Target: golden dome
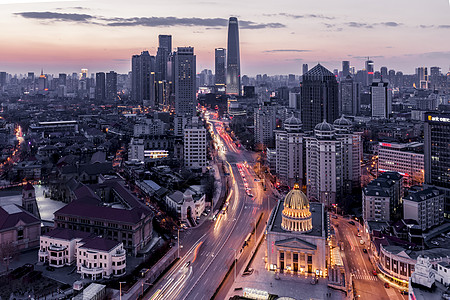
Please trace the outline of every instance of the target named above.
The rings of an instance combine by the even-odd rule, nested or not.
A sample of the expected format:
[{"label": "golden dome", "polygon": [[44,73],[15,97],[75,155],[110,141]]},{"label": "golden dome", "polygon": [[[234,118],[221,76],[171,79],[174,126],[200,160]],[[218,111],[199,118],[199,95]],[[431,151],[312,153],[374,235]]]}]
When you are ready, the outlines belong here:
[{"label": "golden dome", "polygon": [[299,185],[295,184],[293,189],[287,194],[284,200],[284,207],[287,208],[294,209],[298,210],[309,209],[309,201],[307,197],[300,189]]}]

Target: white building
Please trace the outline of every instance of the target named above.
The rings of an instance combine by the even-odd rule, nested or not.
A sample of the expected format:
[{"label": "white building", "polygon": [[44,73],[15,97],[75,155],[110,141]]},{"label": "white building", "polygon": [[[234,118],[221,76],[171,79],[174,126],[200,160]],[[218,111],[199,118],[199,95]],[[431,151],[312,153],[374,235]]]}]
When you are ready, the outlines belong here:
[{"label": "white building", "polygon": [[89,278],[94,280],[105,277],[116,276],[120,276],[125,273],[126,261],[126,252],[121,242],[106,239],[99,237],[93,237],[90,233],[63,228],[56,228],[41,236],[40,241],[40,248],[38,252],[38,257],[39,263],[43,263],[48,262],[50,266],[58,268],[71,265],[75,263],[77,272],[80,273],[82,278]]},{"label": "white building", "polygon": [[192,117],[192,123],[184,129],[184,163],[186,167],[193,169],[202,169],[202,171],[205,171],[207,164],[208,166],[207,155],[207,131],[205,127],[199,121],[198,117]]},{"label": "white building", "polygon": [[178,217],[181,221],[186,221],[190,218],[196,218],[201,216],[205,209],[205,204],[206,194],[202,193],[199,186],[192,186],[183,193],[181,191],[177,191],[165,197],[166,204],[168,208],[175,212]]},{"label": "white building", "polygon": [[423,143],[416,143],[418,142],[403,144],[395,143],[379,142],[378,172],[384,172],[391,171],[400,173],[403,177],[405,186],[421,185],[424,181],[424,164]]},{"label": "white building", "polygon": [[295,182],[303,184],[304,175],[303,156],[303,140],[304,134],[302,131],[302,125],[301,120],[293,116],[289,117],[284,123],[284,130],[276,130],[275,133],[276,159],[276,173],[281,182],[292,187]]},{"label": "white building", "polygon": [[306,144],[306,173],[307,195],[312,200],[316,200],[328,206],[336,203],[337,197],[341,196],[343,178],[342,169],[342,142],[336,138],[334,127],[325,121],[316,125],[313,137],[305,137],[304,140]]},{"label": "white building", "polygon": [[424,190],[415,192],[403,198],[403,209],[404,219],[411,219],[416,220],[423,231],[440,224],[444,222],[444,194],[436,188],[428,188]]},{"label": "white building", "polygon": [[84,239],[77,248],[77,272],[80,273],[82,278],[88,278],[94,280],[105,277],[108,278],[112,276],[121,276],[125,274],[126,262],[126,252],[121,242],[106,239],[98,237]]},{"label": "white building", "polygon": [[351,193],[353,190],[361,187],[361,174],[362,144],[361,133],[354,133],[352,130],[352,122],[342,116],[342,117],[334,121],[333,125],[336,131],[336,139],[342,142],[342,163],[343,185],[343,193]]},{"label": "white building", "polygon": [[142,135],[163,135],[165,132],[165,123],[158,119],[154,119],[147,118],[139,120],[138,121],[134,126],[134,137],[138,137]]},{"label": "white building", "polygon": [[392,97],[388,82],[382,80],[380,81],[374,81],[370,87],[371,95],[372,117],[388,119],[392,111]]}]

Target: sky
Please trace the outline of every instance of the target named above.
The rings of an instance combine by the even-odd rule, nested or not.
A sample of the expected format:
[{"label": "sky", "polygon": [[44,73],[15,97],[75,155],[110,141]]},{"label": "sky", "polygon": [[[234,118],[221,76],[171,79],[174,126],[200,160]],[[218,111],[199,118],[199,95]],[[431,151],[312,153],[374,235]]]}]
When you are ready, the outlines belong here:
[{"label": "sky", "polygon": [[82,1],[0,0],[0,70],[13,73],[39,72],[43,68],[45,73],[51,74],[79,72],[81,68],[88,68],[90,73],[113,70],[123,74],[131,69],[131,56],[147,49],[155,56],[159,34],[172,34],[174,47],[193,46],[197,57],[197,71],[204,69],[214,69],[214,48],[226,47],[228,17],[233,16],[238,17],[240,30],[241,73],[251,76],[258,74],[301,74],[302,64],[306,63],[311,67],[319,62],[330,70],[341,69],[341,61],[347,60],[357,69],[364,68],[364,60],[368,57],[374,60],[377,71],[382,66],[412,74],[417,66],[439,66],[445,74],[450,68],[450,0],[382,0],[372,1],[350,0],[219,0],[86,0]]}]

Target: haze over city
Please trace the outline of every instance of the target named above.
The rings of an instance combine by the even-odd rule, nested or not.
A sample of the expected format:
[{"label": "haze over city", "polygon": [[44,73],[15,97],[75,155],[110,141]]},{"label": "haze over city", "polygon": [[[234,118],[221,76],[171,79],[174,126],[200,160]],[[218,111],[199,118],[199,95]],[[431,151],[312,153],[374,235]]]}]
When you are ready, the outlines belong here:
[{"label": "haze over city", "polygon": [[0,24],[4,29],[1,35],[4,42],[0,50],[0,63],[7,72],[14,73],[37,72],[43,67],[47,73],[66,72],[88,68],[93,72],[109,69],[122,73],[130,71],[130,56],[143,50],[149,50],[152,56],[156,54],[158,34],[169,34],[173,35],[174,47],[192,45],[196,50],[198,70],[214,66],[214,47],[226,47],[227,20],[229,16],[238,16],[240,21],[242,73],[253,76],[258,73],[278,74],[299,73],[303,63],[314,64],[319,62],[331,69],[339,67],[341,60],[348,60],[357,68],[363,68],[366,57],[371,57],[377,66],[384,65],[411,74],[418,65],[440,66],[444,72],[448,70],[450,54],[449,23],[450,6],[446,0],[426,2],[415,0],[377,1],[376,4],[353,0],[335,1],[227,1],[182,1],[158,2],[138,0],[124,1],[89,0],[83,1],[4,1],[0,2]]}]

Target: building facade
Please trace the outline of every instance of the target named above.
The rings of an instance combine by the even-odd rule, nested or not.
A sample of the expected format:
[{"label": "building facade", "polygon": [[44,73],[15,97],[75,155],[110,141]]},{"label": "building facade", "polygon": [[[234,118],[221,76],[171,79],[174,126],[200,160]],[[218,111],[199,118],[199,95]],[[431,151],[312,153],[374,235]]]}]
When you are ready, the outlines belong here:
[{"label": "building facade", "polygon": [[434,226],[441,225],[444,221],[444,195],[438,188],[426,188],[426,189],[412,193],[405,197],[403,197],[403,215],[404,219],[411,219],[416,220],[423,231],[427,230]]},{"label": "building facade", "polygon": [[327,261],[328,257],[327,246],[327,228],[326,230],[327,216],[323,204],[317,203],[310,203],[307,197],[302,193],[297,183],[292,190],[288,193],[283,201],[279,201],[277,206],[273,210],[268,222],[266,239],[267,241],[267,268],[272,271],[285,273],[298,274],[314,274],[319,277],[327,277]]},{"label": "building facade", "polygon": [[197,103],[196,92],[196,58],[193,47],[178,47],[176,52],[174,54],[174,65],[175,97],[175,113],[180,116],[195,116]]},{"label": "building facade", "polygon": [[238,21],[236,17],[229,17],[228,32],[227,54],[226,83],[226,93],[233,95],[240,95],[241,84],[240,81],[240,55],[239,34]]},{"label": "building facade", "polygon": [[186,167],[193,169],[202,169],[203,172],[208,164],[207,155],[207,131],[203,124],[200,121],[198,117],[193,117],[191,123],[184,130],[184,163]]},{"label": "building facade", "polygon": [[372,117],[386,119],[388,119],[392,113],[392,97],[388,82],[381,79],[380,81],[375,81],[371,83],[370,89],[371,97]]}]

